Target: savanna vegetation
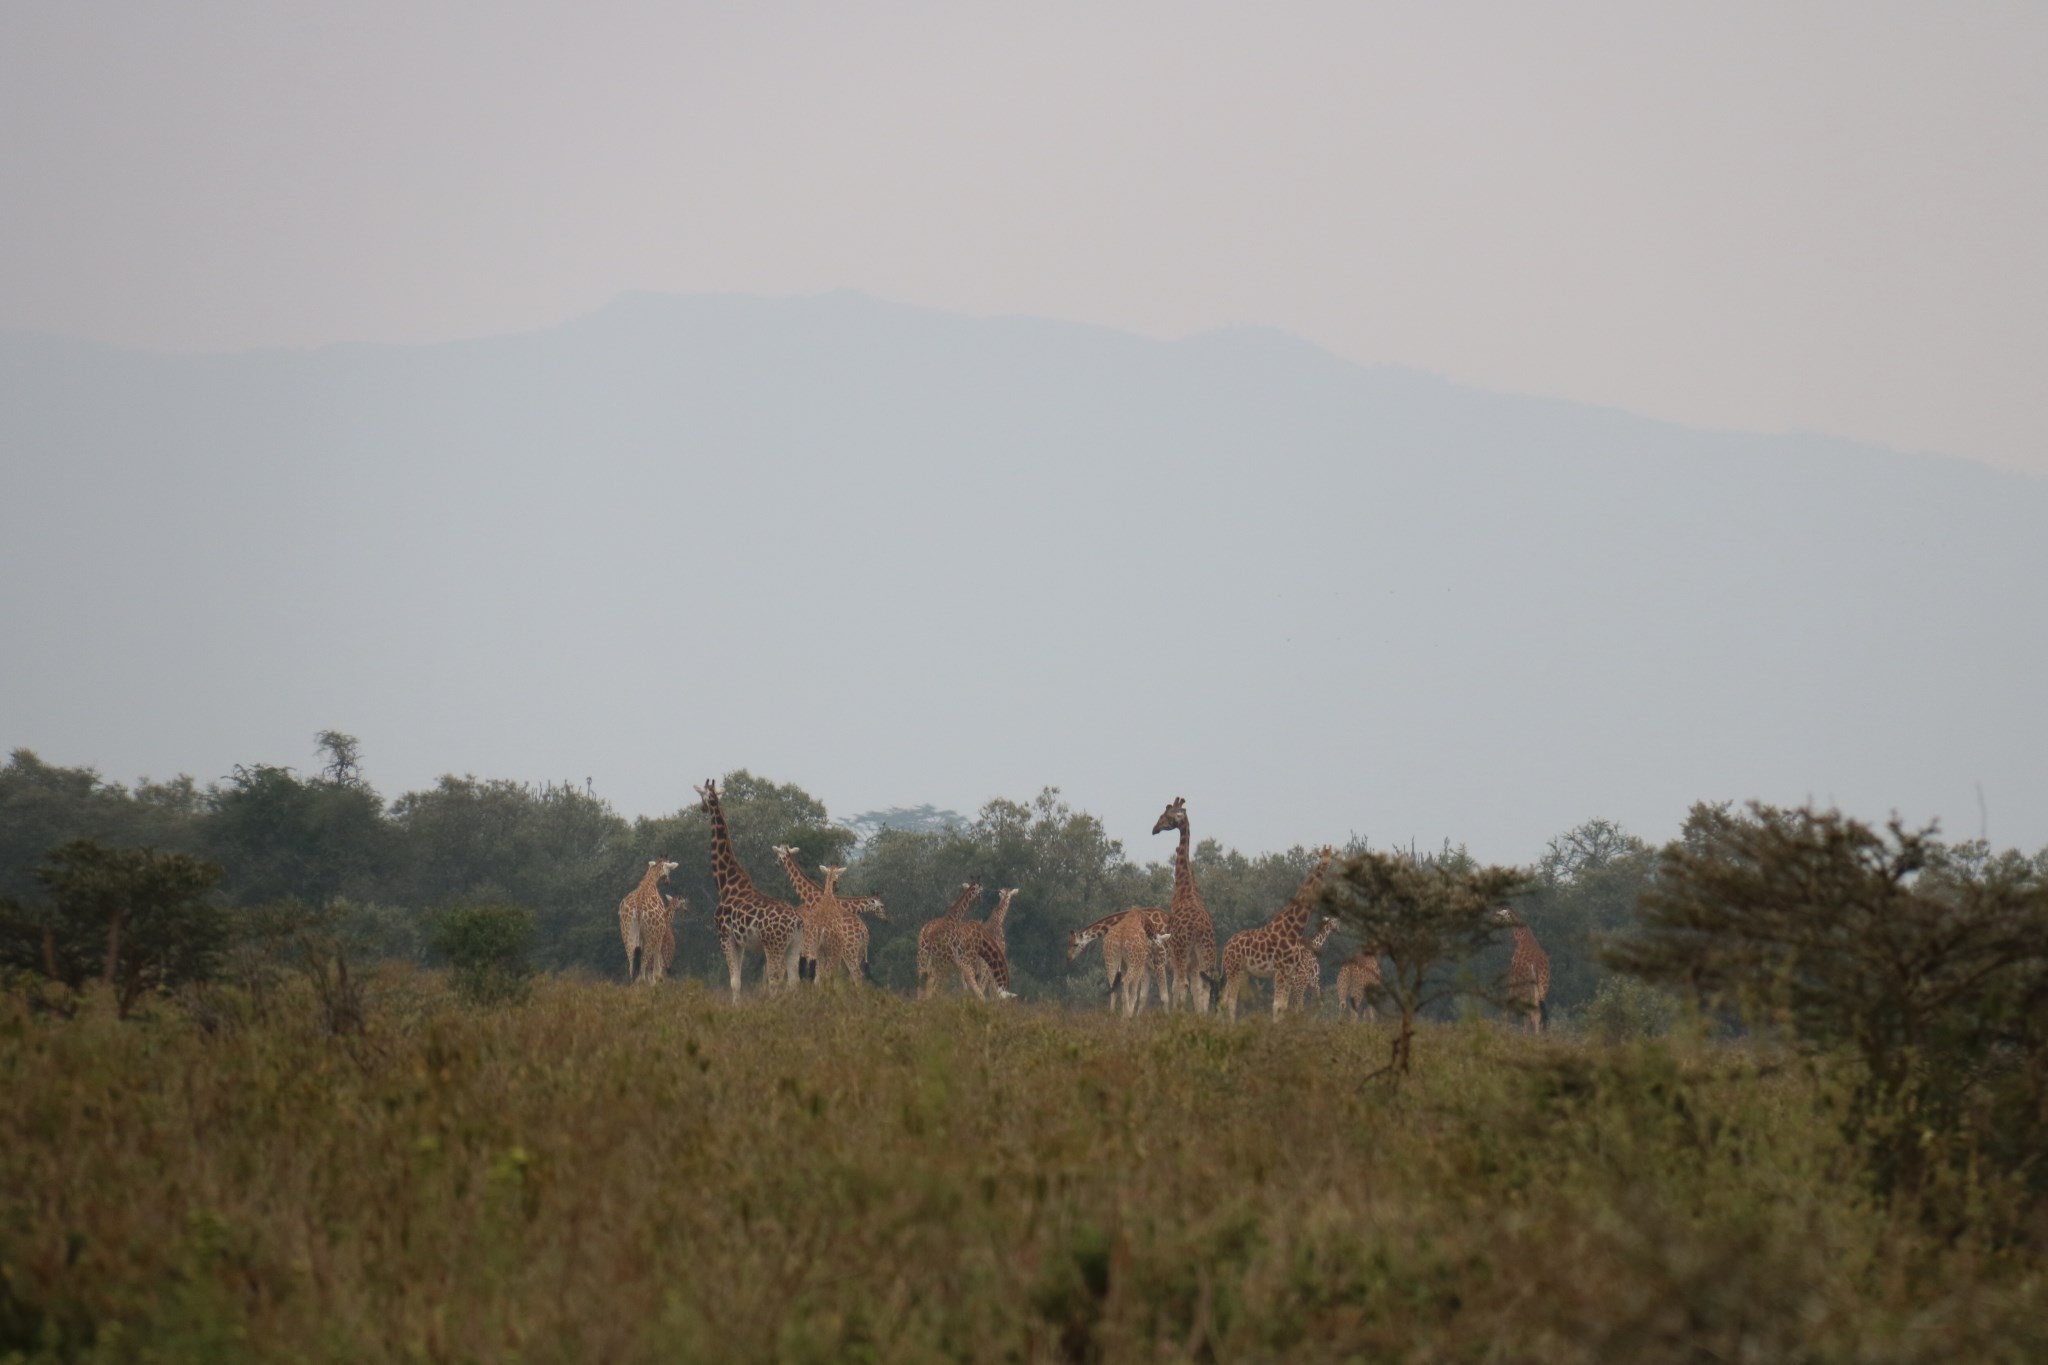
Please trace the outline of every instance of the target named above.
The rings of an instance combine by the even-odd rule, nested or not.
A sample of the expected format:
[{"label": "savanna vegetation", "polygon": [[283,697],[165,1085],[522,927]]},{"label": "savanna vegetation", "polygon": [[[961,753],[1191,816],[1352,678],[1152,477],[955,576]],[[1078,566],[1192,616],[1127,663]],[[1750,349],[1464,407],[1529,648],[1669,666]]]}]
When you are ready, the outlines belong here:
[{"label": "savanna vegetation", "polygon": [[[2032,1360],[2048,1356],[2048,953],[2048,860],[1816,812],[1703,805],[1661,849],[1597,820],[1558,836],[1534,868],[1482,868],[1460,850],[1345,850],[1317,903],[1345,927],[1326,963],[1369,941],[1386,951],[1378,1026],[1311,1011],[1278,1020],[1106,1011],[1099,965],[1064,962],[1065,933],[1114,908],[1169,903],[1171,870],[1137,862],[1057,795],[842,825],[799,788],[735,772],[722,785],[738,851],[764,889],[784,893],[769,846],[792,843],[805,863],[850,862],[844,889],[883,894],[893,917],[875,928],[874,981],[728,999],[709,923],[708,832],[696,807],[628,822],[586,791],[459,778],[387,802],[366,783],[353,739],[326,733],[316,775],[267,768],[126,788],[16,752],[0,786],[0,1361],[255,1360]],[[916,929],[967,876],[1021,890],[1007,932],[1018,1001],[912,1000]],[[681,955],[668,985],[627,990],[614,906],[654,856],[676,859]],[[1246,857],[1204,838],[1193,865],[1221,937],[1265,918],[1301,884],[1309,850]],[[1504,897],[1549,951],[1551,1031],[1529,1035],[1502,1002]]]}]

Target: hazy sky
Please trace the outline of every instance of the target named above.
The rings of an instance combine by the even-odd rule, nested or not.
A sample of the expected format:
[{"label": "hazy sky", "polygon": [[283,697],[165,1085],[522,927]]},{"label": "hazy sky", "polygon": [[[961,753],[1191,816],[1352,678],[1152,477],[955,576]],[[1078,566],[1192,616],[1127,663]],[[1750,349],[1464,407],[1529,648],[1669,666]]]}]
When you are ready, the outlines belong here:
[{"label": "hazy sky", "polygon": [[442,339],[551,324],[632,288],[803,293],[845,286],[948,310],[1056,315],[1171,337],[1232,322],[1270,323],[1361,361],[1406,362],[1486,386],[1591,400],[1699,425],[1826,431],[2048,473],[2048,153],[2048,6],[2033,3],[1224,5],[1190,3],[761,5],[434,3],[87,5],[17,0],[0,8],[0,326],[176,349]]}]

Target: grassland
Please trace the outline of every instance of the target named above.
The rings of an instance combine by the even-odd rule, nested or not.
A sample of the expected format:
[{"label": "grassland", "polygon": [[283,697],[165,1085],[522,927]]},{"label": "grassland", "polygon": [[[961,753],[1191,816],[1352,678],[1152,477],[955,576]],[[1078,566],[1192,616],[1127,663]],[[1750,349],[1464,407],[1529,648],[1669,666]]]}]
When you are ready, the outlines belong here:
[{"label": "grassland", "polygon": [[124,1025],[99,1008],[61,1021],[0,998],[0,1359],[101,1361],[1246,1360],[1556,1361],[2031,1360],[2048,1359],[2048,1285],[2039,1248],[1986,1249],[1871,1205],[1832,1118],[1826,1072],[1780,1054],[1700,1043],[1604,1048],[1473,1024],[1425,1031],[1408,1085],[1360,1082],[1384,1057],[1386,1034],[1330,1018],[1238,1021],[1149,1014],[1137,1020],[835,989],[730,1004],[688,984],[648,990],[553,978],[521,1006],[465,1008],[429,974],[384,976],[367,1037],[324,1037],[311,1000],[286,993],[263,1011],[164,1009]]}]

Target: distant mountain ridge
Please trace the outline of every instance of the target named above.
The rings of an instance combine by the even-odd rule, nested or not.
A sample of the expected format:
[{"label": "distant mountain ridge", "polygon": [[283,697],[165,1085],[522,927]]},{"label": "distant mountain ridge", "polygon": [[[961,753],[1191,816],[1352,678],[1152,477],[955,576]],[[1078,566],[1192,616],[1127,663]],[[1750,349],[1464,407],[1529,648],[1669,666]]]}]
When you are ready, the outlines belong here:
[{"label": "distant mountain ridge", "polygon": [[0,446],[6,470],[1,742],[121,773],[216,775],[234,761],[305,762],[316,727],[360,734],[372,778],[394,791],[448,770],[587,772],[626,811],[673,809],[703,775],[742,765],[805,785],[842,811],[931,802],[961,809],[1056,782],[1144,856],[1158,804],[1187,794],[1198,834],[1257,849],[1363,833],[1382,841],[1463,837],[1488,856],[1530,858],[1546,835],[1600,813],[1662,838],[1692,798],[1834,799],[1866,816],[1946,814],[1951,834],[1976,834],[1980,786],[1995,840],[2048,842],[2038,696],[2048,652],[2048,481],[1828,438],[1701,431],[1551,399],[1491,394],[1408,369],[1357,366],[1286,334],[1241,328],[1165,343],[1086,324],[945,315],[843,293],[796,299],[636,294],[550,330],[439,344],[165,356],[0,333]]}]

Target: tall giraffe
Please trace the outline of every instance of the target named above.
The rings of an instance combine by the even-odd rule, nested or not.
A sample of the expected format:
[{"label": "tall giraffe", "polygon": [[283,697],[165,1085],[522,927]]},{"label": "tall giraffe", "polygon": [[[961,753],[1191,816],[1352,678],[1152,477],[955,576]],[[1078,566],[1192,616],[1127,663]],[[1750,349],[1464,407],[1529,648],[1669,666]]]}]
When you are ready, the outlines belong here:
[{"label": "tall giraffe", "polygon": [[1112,1012],[1121,1008],[1127,1018],[1141,1010],[1148,989],[1163,1001],[1167,980],[1168,912],[1153,907],[1133,907],[1110,915],[1072,932],[1068,939],[1067,961],[1071,964],[1088,945],[1100,938]]},{"label": "tall giraffe", "polygon": [[1496,920],[1511,926],[1515,945],[1507,973],[1507,992],[1510,1000],[1522,1015],[1530,1032],[1543,1032],[1547,1023],[1547,997],[1550,985],[1550,968],[1548,956],[1538,943],[1534,935],[1509,905],[1503,904],[1495,912]]},{"label": "tall giraffe", "polygon": [[917,956],[920,1000],[936,992],[940,970],[946,966],[958,966],[953,942],[962,925],[962,918],[967,908],[980,894],[981,884],[977,879],[962,883],[960,894],[942,915],[927,921],[920,929]]},{"label": "tall giraffe", "polygon": [[963,929],[956,935],[954,950],[957,969],[962,973],[964,983],[979,997],[984,997],[994,978],[989,963],[999,959],[1003,965],[1000,991],[1007,996],[1009,982],[1005,920],[1017,888],[999,889],[999,903],[985,922],[963,921]]},{"label": "tall giraffe", "polygon": [[814,964],[813,975],[829,975],[842,964],[850,979],[858,982],[869,977],[869,931],[862,917],[871,914],[884,922],[890,921],[882,899],[878,894],[844,898],[836,892],[837,879],[846,869],[842,866],[820,866],[820,874],[824,877],[823,896],[837,908],[836,923],[828,926],[821,947],[821,964]]},{"label": "tall giraffe", "polygon": [[1326,845],[1318,851],[1316,864],[1290,901],[1263,924],[1232,936],[1223,950],[1222,963],[1225,980],[1222,1009],[1227,1018],[1235,1019],[1238,998],[1250,977],[1271,978],[1275,985],[1273,1012],[1278,1017],[1290,1004],[1286,973],[1296,965],[1295,950],[1303,946],[1303,932],[1335,850]]},{"label": "tall giraffe", "polygon": [[801,947],[802,921],[794,907],[759,892],[735,853],[714,780],[708,779],[698,790],[702,810],[711,818],[713,878],[717,889],[716,928],[728,967],[732,996],[736,1001],[740,995],[744,955],[758,945],[764,953],[764,985],[770,987],[790,984]]},{"label": "tall giraffe", "polygon": [[665,964],[657,965],[649,949],[658,936],[657,924],[664,918],[664,899],[661,888],[667,884],[668,874],[680,865],[662,858],[649,859],[646,870],[635,887],[619,902],[618,917],[627,960],[629,984],[641,980],[660,981],[665,973]]},{"label": "tall giraffe", "polygon": [[1284,986],[1288,993],[1290,1008],[1306,1008],[1310,995],[1320,1003],[1321,981],[1321,953],[1337,924],[1334,919],[1326,919],[1313,939],[1298,943],[1288,965],[1275,978],[1276,993]]},{"label": "tall giraffe", "polygon": [[1216,973],[1218,958],[1214,925],[1202,899],[1191,868],[1191,830],[1183,798],[1177,796],[1154,825],[1153,835],[1175,827],[1180,833],[1174,861],[1174,884],[1168,919],[1167,957],[1170,975],[1165,1007],[1173,1008],[1184,995],[1194,1010],[1206,1013],[1221,979]]},{"label": "tall giraffe", "polygon": [[1376,1010],[1372,1002],[1371,990],[1381,984],[1383,976],[1377,944],[1370,944],[1358,951],[1340,965],[1337,975],[1336,986],[1340,1009],[1346,1016],[1355,1016],[1367,1022],[1376,1021]]}]

